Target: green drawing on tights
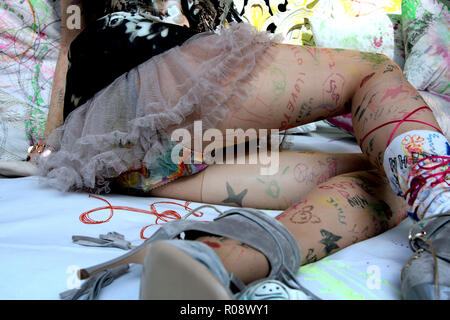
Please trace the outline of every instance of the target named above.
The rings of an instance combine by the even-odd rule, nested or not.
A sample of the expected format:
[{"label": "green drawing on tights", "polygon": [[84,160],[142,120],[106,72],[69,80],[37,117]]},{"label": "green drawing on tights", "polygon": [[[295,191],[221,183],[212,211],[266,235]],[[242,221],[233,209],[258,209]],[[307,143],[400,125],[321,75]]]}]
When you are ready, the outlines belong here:
[{"label": "green drawing on tights", "polygon": [[360,57],[364,60],[372,63],[375,64],[374,67],[385,62],[387,62],[390,60],[386,56],[381,54],[368,52],[360,52]]},{"label": "green drawing on tights", "polygon": [[446,94],[445,93],[450,87],[450,83],[448,84],[447,84],[445,88],[438,93],[442,94]]},{"label": "green drawing on tights", "polygon": [[[268,183],[262,179],[260,178],[256,178],[257,181],[263,184],[266,184],[268,185],[265,191],[267,195],[274,199],[278,199],[279,198],[281,189],[277,181],[275,180],[273,180]],[[291,166],[287,166],[280,175],[280,177],[286,174],[286,173],[290,167]]]},{"label": "green drawing on tights", "polygon": [[389,220],[393,215],[393,213],[390,207],[387,203],[382,200],[380,200],[376,202],[370,202],[368,203],[368,207],[376,216],[380,218]]},{"label": "green drawing on tights", "polygon": [[287,84],[286,75],[281,69],[275,66],[271,66],[271,68],[270,72],[273,79],[272,82],[274,92],[274,96],[275,96],[271,103],[273,103],[277,101],[283,97],[285,93],[286,85]]}]

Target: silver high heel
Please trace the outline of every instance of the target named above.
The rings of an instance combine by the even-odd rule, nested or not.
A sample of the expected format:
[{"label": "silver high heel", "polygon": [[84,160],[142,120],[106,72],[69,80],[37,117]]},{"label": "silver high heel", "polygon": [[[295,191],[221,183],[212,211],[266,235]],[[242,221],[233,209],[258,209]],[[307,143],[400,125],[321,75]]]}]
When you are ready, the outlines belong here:
[{"label": "silver high heel", "polygon": [[[287,228],[277,220],[260,211],[254,209],[240,208],[226,211],[210,222],[202,222],[182,220],[174,221],[165,224],[150,238],[141,245],[124,255],[110,261],[91,267],[79,270],[80,279],[85,279],[101,271],[115,267],[122,264],[137,263],[144,265],[141,281],[140,298],[145,299],[204,299],[208,297],[218,299],[229,299],[247,287],[236,276],[227,274],[220,260],[212,249],[202,243],[194,241],[175,241],[177,240],[194,240],[206,235],[213,235],[225,237],[240,241],[259,251],[265,255],[270,264],[270,271],[268,278],[280,281],[300,289],[309,295],[315,296],[299,284],[295,276],[301,264],[301,251],[297,241]],[[195,287],[197,294],[192,293]]]}]

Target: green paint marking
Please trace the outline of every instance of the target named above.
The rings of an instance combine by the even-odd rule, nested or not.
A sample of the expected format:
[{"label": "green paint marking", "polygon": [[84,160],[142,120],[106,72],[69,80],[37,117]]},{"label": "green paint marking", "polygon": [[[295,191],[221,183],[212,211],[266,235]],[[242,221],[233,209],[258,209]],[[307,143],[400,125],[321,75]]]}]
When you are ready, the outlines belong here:
[{"label": "green paint marking", "polygon": [[373,213],[377,216],[381,218],[388,219],[391,217],[392,217],[392,212],[389,206],[384,202],[369,202],[368,205],[368,207],[371,211]]},{"label": "green paint marking", "polygon": [[438,93],[443,94],[444,94],[447,89],[449,89],[450,85],[450,83],[448,84],[447,85],[443,90]]},{"label": "green paint marking", "polygon": [[278,184],[275,180],[274,180],[270,182],[268,187],[266,190],[266,194],[275,199],[276,199],[279,197],[280,193],[280,188]]},{"label": "green paint marking", "polygon": [[256,178],[260,183],[265,184],[265,181],[260,178]]},{"label": "green paint marking", "polygon": [[369,52],[360,52],[360,57],[364,60],[376,64],[374,65],[378,65],[389,60],[388,58],[381,54]]},{"label": "green paint marking", "polygon": [[271,70],[270,70],[272,78],[272,83],[273,87],[274,95],[275,96],[271,102],[272,103],[276,102],[277,101],[283,97],[285,93],[287,82],[286,78],[287,78],[285,73],[279,68],[275,66],[271,66]]},{"label": "green paint marking", "polygon": [[337,294],[346,300],[364,300],[365,296],[356,292],[348,286],[345,282],[338,280],[317,265],[317,263],[306,265],[300,268],[299,273],[308,277],[304,280],[311,280],[316,281],[324,287],[321,291],[323,293],[330,293]]},{"label": "green paint marking", "polygon": [[[364,273],[347,266],[336,260],[332,260],[327,257],[315,263],[306,265],[301,267],[297,275],[303,275],[305,280],[317,282],[325,288],[320,289],[322,293],[331,293],[347,300],[366,299],[384,299],[376,295],[374,291],[367,288],[366,283],[366,278],[372,276],[372,274]],[[379,283],[393,290],[400,299],[402,295],[400,291],[385,280],[378,280]],[[358,292],[351,288],[348,284],[354,285],[358,288]],[[353,274],[363,278],[362,281],[352,277]],[[339,277],[343,278],[344,281],[338,279],[332,274],[335,274]]]},{"label": "green paint marking", "polygon": [[381,299],[377,295],[372,292],[374,291],[369,290],[366,285],[366,281],[363,285],[360,280],[358,280],[346,275],[343,271],[338,269],[338,267],[345,270],[348,273],[352,274],[356,274],[356,270],[352,270],[349,266],[346,266],[340,263],[337,267],[330,264],[331,265],[327,265],[327,267],[345,279],[348,283],[352,283],[353,284],[367,294],[373,298],[370,299]]},{"label": "green paint marking", "polygon": [[35,66],[35,75],[32,81],[32,84],[34,92],[34,96],[30,96],[30,100],[36,104],[37,106],[41,106],[44,102],[40,94],[40,91],[38,86],[38,82],[37,80],[39,76],[41,66],[39,64]]},{"label": "green paint marking", "polygon": [[31,3],[34,8],[39,8],[43,10],[47,13],[50,13],[49,7],[48,6],[44,1],[40,0],[30,0]]}]

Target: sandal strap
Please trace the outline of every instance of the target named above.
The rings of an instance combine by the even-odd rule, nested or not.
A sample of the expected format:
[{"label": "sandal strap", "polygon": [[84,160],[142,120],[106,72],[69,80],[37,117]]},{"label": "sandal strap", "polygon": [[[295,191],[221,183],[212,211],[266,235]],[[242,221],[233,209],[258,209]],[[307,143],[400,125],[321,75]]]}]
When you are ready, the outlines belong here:
[{"label": "sandal strap", "polygon": [[116,232],[110,232],[105,235],[102,234],[97,238],[86,236],[76,235],[72,236],[72,242],[83,246],[98,247],[112,247],[119,248],[125,250],[133,249],[129,241],[125,240],[124,236]]},{"label": "sandal strap", "polygon": [[86,300],[96,300],[102,289],[103,288],[111,284],[114,280],[123,275],[129,271],[129,264],[124,264],[111,269],[108,269],[102,272],[91,277],[83,283],[81,287],[77,289],[72,289],[59,293],[61,300],[77,300],[86,295]]},{"label": "sandal strap", "polygon": [[200,236],[206,234],[231,238],[244,243],[259,251],[265,255],[270,264],[271,270],[268,277],[274,279],[285,282],[289,280],[298,270],[301,264],[301,251],[297,241],[290,231],[280,222],[261,211],[254,209],[242,208],[228,210],[211,222],[202,222],[185,220],[173,221],[164,225],[159,229],[155,233],[148,241],[155,241],[179,238],[183,232],[185,235],[184,240],[195,240]]}]

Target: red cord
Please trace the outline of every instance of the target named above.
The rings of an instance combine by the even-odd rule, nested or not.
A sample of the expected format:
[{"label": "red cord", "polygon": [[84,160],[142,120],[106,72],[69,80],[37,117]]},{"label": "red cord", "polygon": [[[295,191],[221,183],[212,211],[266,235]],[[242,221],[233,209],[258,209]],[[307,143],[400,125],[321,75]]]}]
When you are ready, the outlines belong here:
[{"label": "red cord", "polygon": [[[427,183],[430,178],[436,178],[430,185],[432,187],[438,184],[445,182],[450,186],[449,182],[447,182],[445,178],[450,174],[450,165],[444,171],[427,175],[428,176],[418,175],[411,179],[410,188],[405,192],[404,198],[407,199],[408,195],[410,196],[408,200],[408,205],[412,206],[417,198],[420,191]],[[409,113],[400,120],[394,120],[383,124],[371,130],[361,139],[360,143],[361,149],[363,144],[363,143],[368,136],[375,131],[389,124],[397,123],[390,135],[387,142],[386,147],[387,148],[391,142],[395,133],[401,124],[405,122],[412,122],[424,124],[432,127],[442,134],[442,131],[434,125],[418,120],[408,120],[412,115],[421,110],[427,109],[433,111],[427,106],[423,106],[416,109]],[[419,171],[420,169],[430,171],[446,165],[450,164],[450,157],[434,155],[421,159],[417,165]],[[438,160],[438,158],[445,161],[430,167],[426,167],[419,164],[422,162],[428,160]],[[416,214],[408,213],[413,215],[413,218],[418,219],[415,215]]]},{"label": "red cord", "polygon": [[[417,198],[419,192],[427,183],[428,179],[436,177],[436,180],[431,183],[431,187],[443,182],[446,182],[445,178],[450,172],[450,166],[444,171],[440,172],[428,175],[429,176],[418,175],[413,178],[410,183],[410,188],[406,192],[404,196],[405,200],[410,195],[408,203],[411,207]],[[442,134],[442,131],[434,125],[418,120],[408,120],[412,115],[421,110],[427,109],[433,111],[427,106],[423,106],[416,109],[409,113],[400,120],[395,120],[384,123],[369,131],[360,141],[360,147],[362,148],[365,139],[373,132],[389,124],[397,123],[389,136],[386,146],[386,149],[391,142],[395,133],[401,124],[405,122],[413,122],[427,125],[432,127]],[[430,171],[450,163],[450,157],[442,156],[432,156],[421,159],[418,165],[418,169],[422,169]],[[427,160],[436,160],[439,159],[449,159],[449,160],[431,167],[425,167],[420,165],[420,162]]]},{"label": "red cord", "polygon": [[[158,225],[160,221],[164,222],[168,222],[168,220],[179,220],[183,218],[176,211],[172,210],[166,210],[159,214],[156,208],[156,204],[170,204],[180,206],[190,213],[194,210],[188,207],[191,203],[190,201],[186,201],[184,205],[175,202],[167,201],[162,201],[156,202],[150,205],[150,211],[148,210],[141,209],[124,206],[112,206],[107,200],[93,195],[89,195],[90,198],[95,198],[102,201],[106,202],[109,206],[100,207],[87,211],[81,214],[79,218],[82,223],[87,224],[100,224],[104,223],[109,222],[113,215],[115,210],[121,210],[141,213],[148,214],[156,216],[155,224],[148,225],[141,229],[140,235],[141,239],[148,239],[144,237],[144,233],[146,229],[154,225]],[[104,210],[106,209],[110,209],[110,216],[105,220],[97,221],[90,218],[89,215],[94,212]],[[200,212],[191,213],[196,217],[202,217],[204,213]]]},{"label": "red cord", "polygon": [[[439,177],[429,185],[432,187],[443,182],[450,186],[450,183],[446,181],[445,177],[450,174],[450,165],[446,170],[436,173],[425,176],[421,175],[416,176],[411,180],[410,187],[405,193],[404,198],[406,199],[409,194],[411,195],[408,201],[408,205],[412,206],[417,197],[419,192],[429,179],[435,177]],[[435,155],[421,159],[417,165],[419,169],[430,171],[446,165],[450,164],[450,156],[439,156]],[[434,166],[426,167],[419,163],[427,160],[439,160],[437,159],[447,160]]]},{"label": "red cord", "polygon": [[398,123],[393,130],[390,135],[388,141],[386,145],[386,149],[388,147],[395,133],[400,125],[405,122],[412,122],[424,124],[432,127],[442,134],[442,132],[440,129],[433,125],[422,121],[416,120],[406,120],[415,113],[423,109],[428,109],[432,111],[428,106],[423,106],[421,107],[416,109],[408,114],[400,120],[395,120],[387,122],[371,130],[362,138],[360,142],[360,146],[362,147],[363,143],[368,136],[375,131],[387,125],[394,123]]}]

